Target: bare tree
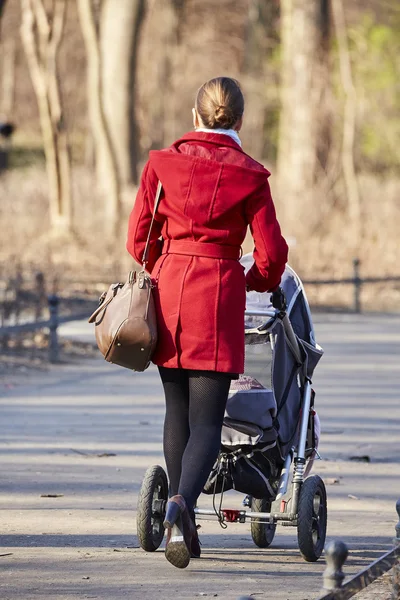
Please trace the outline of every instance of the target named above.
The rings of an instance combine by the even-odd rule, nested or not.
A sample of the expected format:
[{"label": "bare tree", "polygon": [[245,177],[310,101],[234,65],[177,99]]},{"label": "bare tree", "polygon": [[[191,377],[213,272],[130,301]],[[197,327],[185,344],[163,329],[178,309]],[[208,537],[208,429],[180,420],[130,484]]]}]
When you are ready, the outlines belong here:
[{"label": "bare tree", "polygon": [[57,68],[57,60],[59,48],[62,39],[66,14],[67,0],[52,0],[51,9],[47,14],[43,0],[21,0],[22,15],[21,36],[27,59],[28,65],[38,104],[49,181],[50,201],[50,216],[52,229],[58,233],[71,231],[72,225],[72,209],[69,148],[62,107]]},{"label": "bare tree", "polygon": [[102,103],[105,117],[118,171],[119,181],[122,186],[132,183],[137,183],[139,154],[138,131],[135,109],[135,88],[138,44],[145,11],[145,0],[103,0],[100,21],[100,42],[102,90]]},{"label": "bare tree", "polygon": [[342,0],[332,0],[332,8],[336,37],[338,44],[341,81],[345,97],[343,124],[342,159],[342,168],[347,192],[348,208],[349,215],[352,221],[354,234],[356,239],[356,245],[359,241],[361,224],[361,208],[357,177],[356,175],[354,161],[354,145],[356,121],[356,116],[357,100],[355,87],[353,82],[350,56],[347,39],[347,33]]},{"label": "bare tree", "polygon": [[94,155],[97,179],[104,199],[106,229],[109,236],[115,236],[119,231],[121,215],[121,189],[132,183],[137,183],[139,154],[138,131],[135,112],[135,90],[137,55],[140,31],[144,16],[145,0],[101,0],[96,3],[92,0],[77,0],[80,22],[86,48],[88,73],[87,90],[91,134],[94,142]]},{"label": "bare tree", "polygon": [[121,208],[119,180],[116,161],[104,113],[102,99],[101,57],[95,12],[92,0],[78,0],[77,3],[80,22],[86,48],[87,58],[87,90],[89,118],[95,147],[95,158],[97,181],[104,198],[105,231],[109,238],[116,236],[119,230]]},{"label": "bare tree", "polygon": [[322,19],[323,15],[327,19],[326,0],[281,0],[281,41],[282,45],[281,106],[278,157],[278,176],[280,196],[283,206],[287,207],[288,213],[293,220],[297,220],[304,213],[306,200],[312,198],[317,166],[318,147],[317,136],[320,126],[320,112],[322,91],[325,83],[321,74],[320,66],[326,55],[321,51],[326,33]]},{"label": "bare tree", "polygon": [[2,41],[1,62],[2,71],[1,80],[1,99],[0,112],[2,117],[6,119],[12,119],[13,113],[15,93],[15,71],[17,51],[17,46],[15,38],[9,38],[9,39]]}]

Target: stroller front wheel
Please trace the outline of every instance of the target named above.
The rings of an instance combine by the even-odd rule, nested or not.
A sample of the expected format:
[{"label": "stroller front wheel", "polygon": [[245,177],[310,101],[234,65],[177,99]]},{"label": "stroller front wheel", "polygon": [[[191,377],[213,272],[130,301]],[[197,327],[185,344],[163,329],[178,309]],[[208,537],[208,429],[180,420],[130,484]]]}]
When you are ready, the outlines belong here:
[{"label": "stroller front wheel", "polygon": [[152,552],[158,549],[162,542],[164,535],[164,529],[163,524],[165,513],[165,506],[168,499],[168,482],[166,474],[163,468],[157,464],[148,468],[145,474],[141,488],[139,493],[137,511],[137,535],[140,546],[147,552]]},{"label": "stroller front wheel", "polygon": [[324,483],[318,475],[314,475],[307,478],[302,484],[300,491],[298,510],[298,523],[297,527],[298,535],[298,543],[300,551],[304,559],[309,562],[314,562],[319,559],[323,551],[325,543],[327,522],[327,510],[326,491]]},{"label": "stroller front wheel", "polygon": [[[259,519],[251,521],[251,533],[254,544],[261,548],[268,548],[273,541],[276,529],[276,524],[261,522]],[[251,507],[252,511],[257,512],[269,513],[271,509],[271,500],[251,498]]]}]

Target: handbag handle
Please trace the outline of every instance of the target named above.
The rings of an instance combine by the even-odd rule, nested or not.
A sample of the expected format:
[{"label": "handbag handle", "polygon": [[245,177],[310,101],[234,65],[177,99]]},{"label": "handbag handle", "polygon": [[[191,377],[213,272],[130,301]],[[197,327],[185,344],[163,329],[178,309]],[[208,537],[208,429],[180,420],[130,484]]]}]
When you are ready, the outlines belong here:
[{"label": "handbag handle", "polygon": [[151,222],[148,234],[144,251],[142,261],[143,270],[145,270],[148,260],[148,254],[151,232],[154,224],[155,216],[159,203],[162,190],[162,184],[159,179],[156,193],[153,213]]}]

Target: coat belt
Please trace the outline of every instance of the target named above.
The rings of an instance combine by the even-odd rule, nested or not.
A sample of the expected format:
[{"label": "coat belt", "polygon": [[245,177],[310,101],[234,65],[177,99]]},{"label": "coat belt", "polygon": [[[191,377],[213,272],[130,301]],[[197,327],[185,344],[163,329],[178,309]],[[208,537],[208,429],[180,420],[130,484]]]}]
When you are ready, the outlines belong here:
[{"label": "coat belt", "polygon": [[242,254],[241,247],[237,246],[232,246],[213,243],[184,240],[164,240],[162,254],[176,254],[211,258],[239,260]]}]

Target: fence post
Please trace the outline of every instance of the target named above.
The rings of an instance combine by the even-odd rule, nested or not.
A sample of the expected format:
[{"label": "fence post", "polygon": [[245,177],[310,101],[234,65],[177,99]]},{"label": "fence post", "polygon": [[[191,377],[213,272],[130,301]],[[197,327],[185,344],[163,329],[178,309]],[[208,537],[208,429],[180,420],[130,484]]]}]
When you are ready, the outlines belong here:
[{"label": "fence post", "polygon": [[396,504],[396,508],[399,520],[395,527],[396,535],[394,539],[394,544],[397,549],[397,557],[395,565],[393,569],[393,576],[392,580],[393,584],[392,589],[392,600],[397,600],[400,596],[400,542],[400,498]]},{"label": "fence post", "polygon": [[345,543],[341,541],[330,541],[325,548],[325,554],[327,566],[323,574],[323,590],[333,591],[341,588],[345,576],[342,569],[344,563],[348,555],[348,549]]},{"label": "fence post", "polygon": [[53,294],[48,296],[48,303],[50,315],[49,334],[49,359],[50,363],[57,363],[59,359],[59,351],[57,330],[58,326],[58,308],[59,300],[57,295]]},{"label": "fence post", "polygon": [[360,260],[357,258],[353,258],[353,269],[354,291],[353,307],[355,313],[361,313],[361,287],[362,283],[359,272]]},{"label": "fence post", "polygon": [[35,319],[39,320],[45,305],[46,295],[46,283],[44,275],[42,272],[37,272],[35,275],[35,284],[36,298],[35,315]]}]

